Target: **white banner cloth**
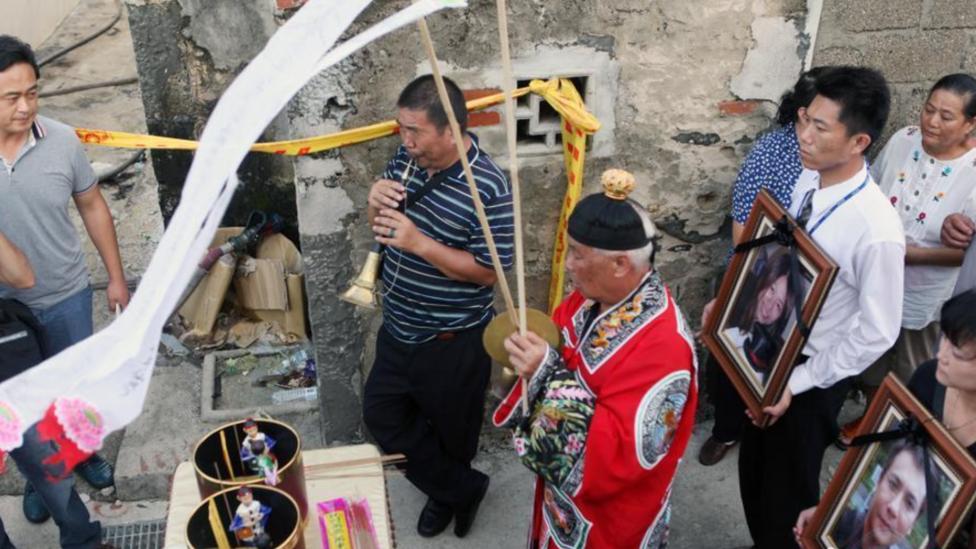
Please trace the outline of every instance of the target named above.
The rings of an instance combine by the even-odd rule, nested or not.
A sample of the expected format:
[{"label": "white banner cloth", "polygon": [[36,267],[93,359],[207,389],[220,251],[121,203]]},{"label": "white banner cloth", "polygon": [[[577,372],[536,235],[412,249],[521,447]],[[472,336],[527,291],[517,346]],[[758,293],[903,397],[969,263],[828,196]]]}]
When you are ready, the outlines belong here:
[{"label": "white banner cloth", "polygon": [[372,0],[311,0],[277,31],[262,50],[224,92],[208,120],[186,180],[178,206],[127,309],[110,326],[22,374],[0,384],[0,450],[8,451],[21,445],[23,431],[44,418],[41,427],[60,427],[55,437],[64,444],[64,436],[86,454],[98,450],[107,434],[128,424],[141,413],[156,358],[161,332],[197,265],[205,253],[238,183],[235,173],[251,145],[296,92],[316,74],[337,63],[369,43],[398,28],[444,8],[466,6],[465,0],[420,0],[334,48],[335,42]]}]

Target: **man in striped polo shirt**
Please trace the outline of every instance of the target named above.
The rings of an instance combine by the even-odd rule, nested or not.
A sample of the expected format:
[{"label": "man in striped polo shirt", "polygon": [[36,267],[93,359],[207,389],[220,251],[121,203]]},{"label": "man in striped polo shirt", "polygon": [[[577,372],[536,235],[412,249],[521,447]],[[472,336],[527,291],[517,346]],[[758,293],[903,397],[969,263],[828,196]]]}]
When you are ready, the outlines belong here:
[{"label": "man in striped polo shirt", "polygon": [[[492,306],[496,277],[444,109],[441,105],[432,76],[420,76],[404,88],[397,102],[401,143],[383,175],[373,185],[368,196],[368,216],[377,241],[385,247],[382,269],[383,293],[383,324],[377,337],[376,356],[364,390],[364,422],[386,453],[403,453],[407,456],[406,477],[429,497],[418,521],[418,532],[427,538],[441,533],[454,517],[457,537],[466,536],[489,483],[488,476],[469,465],[476,454],[491,363],[481,343],[483,329],[494,314]],[[479,146],[476,137],[466,131],[467,116],[463,95],[455,82],[445,79],[451,103],[461,128],[463,143],[503,266],[508,268],[512,261],[513,226],[511,189],[503,172]]]}]

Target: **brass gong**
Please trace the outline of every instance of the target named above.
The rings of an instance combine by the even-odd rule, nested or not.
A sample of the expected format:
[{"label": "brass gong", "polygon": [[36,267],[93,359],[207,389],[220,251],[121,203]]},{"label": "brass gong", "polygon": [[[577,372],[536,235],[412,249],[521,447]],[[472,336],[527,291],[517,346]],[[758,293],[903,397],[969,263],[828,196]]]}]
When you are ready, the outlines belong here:
[{"label": "brass gong", "polygon": [[[494,317],[483,332],[483,345],[490,357],[505,368],[508,374],[512,373],[508,352],[504,348],[504,340],[518,329],[512,324],[511,314],[504,313]],[[561,336],[558,328],[547,314],[539,310],[528,308],[526,312],[526,318],[528,329],[541,337],[554,348],[558,348],[561,343]],[[516,309],[516,318],[519,313]]]}]

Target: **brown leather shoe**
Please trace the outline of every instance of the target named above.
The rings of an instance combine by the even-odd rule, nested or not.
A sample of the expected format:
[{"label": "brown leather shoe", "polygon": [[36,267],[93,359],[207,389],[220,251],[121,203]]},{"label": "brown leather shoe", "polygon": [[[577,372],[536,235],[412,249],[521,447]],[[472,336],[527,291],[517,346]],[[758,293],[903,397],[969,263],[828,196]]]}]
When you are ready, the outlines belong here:
[{"label": "brown leather shoe", "polygon": [[705,466],[711,466],[719,463],[730,449],[736,445],[738,441],[733,441],[728,443],[717,440],[714,437],[710,437],[701,447],[698,455],[698,459],[701,464]]}]

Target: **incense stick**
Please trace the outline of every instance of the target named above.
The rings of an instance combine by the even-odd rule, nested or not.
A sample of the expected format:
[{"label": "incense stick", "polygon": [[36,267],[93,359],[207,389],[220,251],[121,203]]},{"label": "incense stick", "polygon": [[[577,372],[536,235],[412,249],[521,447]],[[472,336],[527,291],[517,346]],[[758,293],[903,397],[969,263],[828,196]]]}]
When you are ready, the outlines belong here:
[{"label": "incense stick", "polygon": [[313,473],[319,471],[326,471],[344,468],[378,464],[387,465],[394,465],[407,462],[406,458],[404,454],[393,454],[391,455],[347,460],[311,465],[305,467],[305,471]]}]

